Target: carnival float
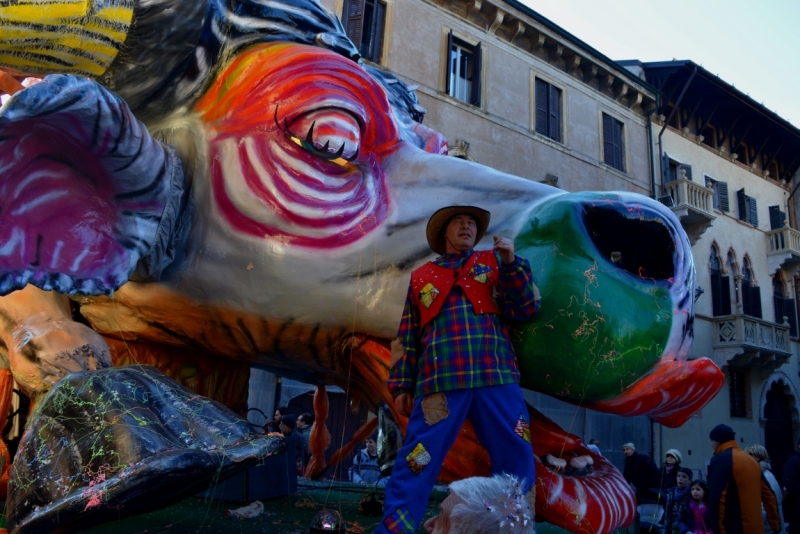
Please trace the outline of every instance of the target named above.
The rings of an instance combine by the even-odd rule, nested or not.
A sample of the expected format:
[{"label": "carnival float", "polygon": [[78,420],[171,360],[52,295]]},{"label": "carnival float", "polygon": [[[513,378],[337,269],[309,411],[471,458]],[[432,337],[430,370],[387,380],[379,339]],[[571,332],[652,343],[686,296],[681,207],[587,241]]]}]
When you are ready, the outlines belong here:
[{"label": "carnival float", "polygon": [[[384,402],[394,410],[386,385],[392,360],[391,349],[411,270],[432,257],[424,236],[427,219],[440,206],[479,205],[493,213],[489,233],[515,238],[517,253],[529,259],[543,300],[540,314],[512,330],[524,387],[588,408],[623,415],[647,415],[665,426],[679,426],[711,399],[722,386],[722,372],[708,359],[687,360],[692,340],[694,269],[689,241],[672,212],[654,200],[627,192],[566,192],[447,155],[447,140],[422,124],[424,113],[412,89],[393,75],[362,64],[340,21],[314,0],[94,0],[0,2],[0,86],[5,94],[0,112],[0,327],[0,350],[11,369],[0,376],[0,417],[7,415],[12,380],[37,403],[12,466],[6,450],[7,516],[11,532],[71,531],[171,504],[281,449],[280,439],[258,433],[244,419],[250,365],[312,384],[345,386],[355,402],[374,411]],[[613,465],[531,408],[531,435],[537,466],[536,515],[576,532],[608,533],[634,520],[635,496]],[[490,470],[468,424],[440,472],[443,483]],[[571,474],[541,461],[547,457],[592,456],[595,469]],[[326,426],[314,425],[312,475],[325,470]]]}]

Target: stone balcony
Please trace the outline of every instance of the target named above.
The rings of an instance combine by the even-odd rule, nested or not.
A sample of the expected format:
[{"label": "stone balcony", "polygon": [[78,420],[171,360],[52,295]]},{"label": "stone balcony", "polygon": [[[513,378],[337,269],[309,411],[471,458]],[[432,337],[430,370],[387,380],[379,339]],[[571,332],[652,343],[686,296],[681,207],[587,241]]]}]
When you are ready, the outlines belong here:
[{"label": "stone balcony", "polygon": [[767,236],[769,240],[768,263],[770,272],[775,272],[779,267],[791,275],[800,270],[800,231],[784,226],[783,228],[767,232]]},{"label": "stone balcony", "polygon": [[739,314],[735,315],[719,316],[714,318],[715,327],[713,344],[714,360],[721,367],[727,365],[740,367],[759,368],[769,371],[776,369],[788,361],[791,355],[789,324],[785,321],[783,325],[756,318]]},{"label": "stone balcony", "polygon": [[679,219],[693,246],[715,218],[713,206],[713,190],[702,186],[686,178],[685,172],[681,171],[681,178],[663,185],[665,194],[660,200],[671,209]]}]

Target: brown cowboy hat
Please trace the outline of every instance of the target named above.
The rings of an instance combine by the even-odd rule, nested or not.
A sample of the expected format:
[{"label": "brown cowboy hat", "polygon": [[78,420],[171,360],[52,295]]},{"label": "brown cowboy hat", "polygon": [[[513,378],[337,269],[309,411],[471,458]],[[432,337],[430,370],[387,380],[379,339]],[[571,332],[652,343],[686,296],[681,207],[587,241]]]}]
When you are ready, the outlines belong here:
[{"label": "brown cowboy hat", "polygon": [[426,233],[429,245],[433,251],[439,254],[444,254],[446,250],[445,230],[451,219],[458,215],[469,215],[476,221],[477,229],[475,243],[478,243],[484,236],[488,228],[490,217],[490,212],[475,206],[448,206],[440,209],[433,214],[428,221]]}]

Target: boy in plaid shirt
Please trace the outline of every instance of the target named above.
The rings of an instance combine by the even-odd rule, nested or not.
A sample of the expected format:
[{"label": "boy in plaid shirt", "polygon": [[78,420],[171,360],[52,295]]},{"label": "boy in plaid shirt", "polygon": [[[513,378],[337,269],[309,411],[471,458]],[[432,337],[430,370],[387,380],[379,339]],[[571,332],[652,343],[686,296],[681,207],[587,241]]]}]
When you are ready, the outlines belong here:
[{"label": "boy in plaid shirt", "polygon": [[478,437],[489,452],[493,473],[512,473],[522,482],[524,495],[534,482],[535,472],[528,422],[528,414],[519,385],[519,371],[505,320],[527,320],[538,311],[540,301],[527,260],[515,256],[513,241],[495,236],[493,251],[475,251],[472,247],[484,236],[489,224],[489,212],[473,206],[453,206],[437,211],[428,222],[427,237],[431,248],[442,256],[413,272],[397,340],[392,344],[393,364],[388,385],[399,411],[410,416],[404,445],[399,453],[386,493],[383,519],[376,533],[413,533],[422,519],[429,495],[445,457],[467,417],[471,420]]}]

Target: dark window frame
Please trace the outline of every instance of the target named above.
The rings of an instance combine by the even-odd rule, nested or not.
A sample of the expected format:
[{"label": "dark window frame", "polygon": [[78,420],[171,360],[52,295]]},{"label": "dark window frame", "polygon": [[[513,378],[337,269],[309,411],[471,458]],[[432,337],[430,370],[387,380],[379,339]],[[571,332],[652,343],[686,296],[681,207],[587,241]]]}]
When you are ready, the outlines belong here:
[{"label": "dark window frame", "polygon": [[755,198],[747,195],[744,188],[737,190],[737,195],[738,217],[740,221],[747,222],[757,228],[759,224],[757,210],[757,203]]},{"label": "dark window frame", "polygon": [[[473,44],[466,40],[454,35],[452,29],[448,34],[445,79],[445,93],[452,98],[473,106],[480,108],[482,104],[483,52],[481,41]],[[454,47],[458,47],[471,53],[472,57],[472,76],[462,78],[469,81],[471,85],[466,99],[462,98],[453,93],[458,92],[453,82],[453,75],[460,72],[461,68],[460,57],[453,57]]]},{"label": "dark window frame", "polygon": [[705,175],[705,183],[707,188],[711,188],[713,191],[713,208],[722,212],[730,212],[730,200],[728,187],[728,183],[713,178]]},{"label": "dark window frame", "polygon": [[711,285],[712,309],[712,313],[713,317],[731,315],[732,311],[730,289],[730,276],[722,276],[722,270],[719,259],[720,259],[716,246],[712,245],[710,248],[709,265]]},{"label": "dark window frame", "polygon": [[621,172],[626,172],[625,159],[625,124],[611,115],[603,112],[602,117],[603,145],[603,163]]},{"label": "dark window frame", "polygon": [[379,64],[381,59],[386,21],[386,3],[381,0],[344,0],[342,15],[342,22],[348,36],[358,49],[363,59]]},{"label": "dark window frame", "polygon": [[539,77],[535,77],[534,82],[535,116],[535,120],[534,131],[557,142],[563,142],[562,130],[563,118],[563,89]]}]

